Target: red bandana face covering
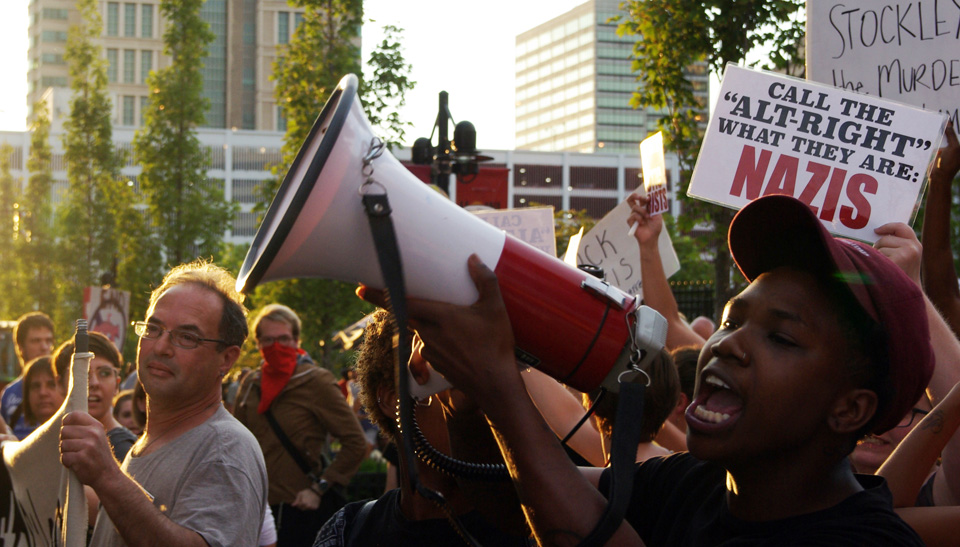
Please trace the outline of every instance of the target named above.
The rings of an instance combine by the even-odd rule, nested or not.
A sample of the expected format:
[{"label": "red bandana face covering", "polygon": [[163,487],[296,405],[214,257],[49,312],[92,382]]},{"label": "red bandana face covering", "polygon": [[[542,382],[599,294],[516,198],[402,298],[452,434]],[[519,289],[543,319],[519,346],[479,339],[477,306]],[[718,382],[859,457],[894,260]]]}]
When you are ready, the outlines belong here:
[{"label": "red bandana face covering", "polygon": [[261,349],[261,354],[265,361],[262,368],[261,383],[261,400],[258,407],[258,411],[261,415],[266,412],[275,398],[287,384],[296,367],[298,355],[305,353],[302,349],[277,343],[271,345]]}]

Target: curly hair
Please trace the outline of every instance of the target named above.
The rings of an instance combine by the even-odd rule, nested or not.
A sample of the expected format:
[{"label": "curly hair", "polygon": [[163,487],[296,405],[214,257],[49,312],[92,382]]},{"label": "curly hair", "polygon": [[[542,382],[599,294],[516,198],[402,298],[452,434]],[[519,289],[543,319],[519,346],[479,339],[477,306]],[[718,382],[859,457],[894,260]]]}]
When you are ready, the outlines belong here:
[{"label": "curly hair", "polygon": [[389,416],[383,412],[378,403],[378,391],[383,385],[393,388],[395,380],[395,336],[396,330],[394,318],[389,312],[379,308],[372,316],[365,328],[363,341],[359,350],[355,367],[356,373],[356,381],[360,387],[359,398],[371,421],[378,426],[382,434],[388,434],[396,438],[398,433],[394,416]]},{"label": "curly hair", "polygon": [[230,346],[242,346],[248,334],[246,315],[247,311],[243,304],[244,296],[235,289],[236,281],[227,270],[203,259],[199,259],[190,263],[176,266],[165,276],[160,286],[152,291],[148,309],[152,310],[162,295],[172,287],[183,284],[193,284],[203,287],[217,295],[221,299],[223,306],[219,328],[219,336]]}]

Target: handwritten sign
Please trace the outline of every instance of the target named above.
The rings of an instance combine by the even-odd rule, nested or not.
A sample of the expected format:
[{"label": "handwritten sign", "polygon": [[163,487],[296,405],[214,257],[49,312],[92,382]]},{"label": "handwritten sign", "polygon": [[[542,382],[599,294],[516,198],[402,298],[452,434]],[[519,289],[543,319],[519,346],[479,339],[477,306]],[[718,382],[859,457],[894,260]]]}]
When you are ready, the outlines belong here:
[{"label": "handwritten sign", "polygon": [[644,187],[649,198],[648,211],[650,215],[658,215],[668,210],[669,206],[667,196],[667,183],[662,131],[657,133],[643,140],[639,145],[641,157]]},{"label": "handwritten sign", "polygon": [[781,194],[794,196],[812,208],[831,233],[875,243],[874,228],[889,222],[912,222],[945,125],[945,115],[786,76],[728,65],[688,191],[688,195],[737,209],[762,195]]},{"label": "handwritten sign", "polygon": [[[577,254],[577,263],[597,265],[604,270],[605,281],[630,294],[642,296],[642,278],[640,264],[640,254],[638,242],[632,235],[628,235],[627,221],[631,211],[627,201],[622,201],[588,232],[581,239]],[[667,231],[665,227],[661,232],[658,241],[658,246],[665,274],[668,278],[680,270],[680,264]]]},{"label": "handwritten sign", "polygon": [[894,1],[858,0],[824,1],[807,1],[807,40],[806,44],[807,78],[858,92],[943,112],[960,127],[960,1]]},{"label": "handwritten sign", "polygon": [[555,257],[557,256],[556,247],[553,207],[546,206],[503,210],[472,210],[472,212],[482,220],[527,243]]}]

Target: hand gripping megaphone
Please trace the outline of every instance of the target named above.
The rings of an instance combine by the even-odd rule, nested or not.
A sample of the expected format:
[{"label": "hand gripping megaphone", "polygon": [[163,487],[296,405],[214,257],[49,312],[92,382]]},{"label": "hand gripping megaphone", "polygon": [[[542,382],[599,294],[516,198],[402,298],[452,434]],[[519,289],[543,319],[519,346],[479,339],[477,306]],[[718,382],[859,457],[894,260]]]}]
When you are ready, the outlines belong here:
[{"label": "hand gripping megaphone", "polygon": [[[388,196],[408,296],[467,305],[479,296],[466,268],[467,258],[474,253],[496,273],[515,337],[517,361],[542,371],[582,392],[604,385],[615,390],[619,375],[637,366],[642,349],[652,356],[662,348],[666,333],[666,320],[648,307],[638,305],[638,299],[511,236],[472,215],[421,182],[389,153],[370,154],[379,144],[357,98],[358,80],[353,74],[343,78],[318,117],[266,213],[239,272],[237,290],[248,293],[260,282],[289,278],[319,277],[359,283],[375,288],[385,288],[360,189],[370,179]],[[415,389],[414,395],[425,396],[447,385]]]}]

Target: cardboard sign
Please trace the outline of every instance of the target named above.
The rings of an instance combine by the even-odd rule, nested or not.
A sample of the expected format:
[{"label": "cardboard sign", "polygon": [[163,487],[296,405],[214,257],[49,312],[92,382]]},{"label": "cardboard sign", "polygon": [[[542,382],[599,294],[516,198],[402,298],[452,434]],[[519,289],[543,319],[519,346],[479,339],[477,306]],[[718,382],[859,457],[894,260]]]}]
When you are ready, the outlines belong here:
[{"label": "cardboard sign", "polygon": [[807,77],[811,80],[944,113],[960,127],[960,2],[947,0],[922,2],[906,0],[879,3],[874,0],[807,1],[806,51]]},{"label": "cardboard sign", "polygon": [[88,322],[88,331],[101,333],[111,340],[121,353],[129,321],[129,312],[130,292],[121,290],[97,287],[85,287],[84,292],[84,317]]},{"label": "cardboard sign", "polygon": [[644,187],[649,198],[648,211],[650,215],[658,215],[668,210],[667,183],[662,132],[658,132],[639,143]]},{"label": "cardboard sign", "polygon": [[553,207],[548,206],[501,210],[473,210],[472,212],[482,220],[527,243],[555,257],[557,256],[556,247]]},{"label": "cardboard sign", "polygon": [[[582,237],[577,253],[577,264],[591,264],[603,268],[606,281],[629,294],[642,296],[642,282],[639,245],[633,235],[629,235],[627,223],[631,210],[626,200],[619,204]],[[680,264],[665,226],[659,235],[658,246],[665,273],[668,278],[680,270]]]},{"label": "cardboard sign", "polygon": [[938,150],[946,120],[944,115],[778,74],[728,65],[688,190],[690,196],[737,209],[762,195],[789,194],[808,204],[832,233],[872,243],[878,239],[874,229],[888,222],[912,223],[934,158]]}]

